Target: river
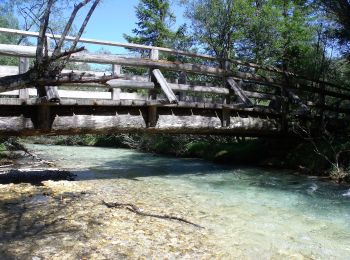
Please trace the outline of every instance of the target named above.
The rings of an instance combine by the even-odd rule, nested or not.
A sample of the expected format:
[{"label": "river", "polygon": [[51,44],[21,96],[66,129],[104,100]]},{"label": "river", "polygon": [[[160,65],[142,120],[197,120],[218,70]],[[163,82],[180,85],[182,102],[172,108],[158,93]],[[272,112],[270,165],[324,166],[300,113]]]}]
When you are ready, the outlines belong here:
[{"label": "river", "polygon": [[[1,206],[0,211],[1,226],[0,259],[114,259],[123,258],[220,259],[350,259],[350,191],[348,187],[321,181],[316,178],[298,176],[289,171],[259,169],[219,165],[196,159],[180,159],[136,152],[131,150],[84,147],[29,145],[31,149],[43,158],[49,160],[55,159],[57,167],[70,170],[78,175],[75,181],[44,182],[42,186],[23,184],[0,185]],[[110,202],[131,203],[148,213],[174,215],[203,226],[204,230],[178,221],[141,216],[122,208],[108,208],[102,204],[102,200]]]}]

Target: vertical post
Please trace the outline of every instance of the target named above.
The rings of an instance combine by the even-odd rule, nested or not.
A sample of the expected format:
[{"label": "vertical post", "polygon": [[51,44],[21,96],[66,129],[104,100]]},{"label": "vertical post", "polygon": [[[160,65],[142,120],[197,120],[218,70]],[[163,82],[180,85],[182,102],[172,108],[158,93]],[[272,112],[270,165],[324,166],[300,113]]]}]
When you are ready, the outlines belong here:
[{"label": "vertical post", "polygon": [[[155,127],[157,122],[157,107],[152,105],[148,107],[148,121],[147,126],[150,127]],[[159,87],[159,86],[156,79],[152,72],[154,68],[149,69],[149,73],[150,81],[154,82],[156,87],[155,89],[151,89],[149,92],[149,100],[156,100],[157,98],[157,92],[156,88]],[[156,49],[151,49],[150,55],[150,59],[153,60],[158,60],[159,58],[159,51]]]},{"label": "vertical post", "polygon": [[151,49],[150,58],[150,59],[155,60],[159,60],[159,50],[157,49]]},{"label": "vertical post", "polygon": [[282,115],[281,122],[282,131],[285,132],[289,131],[288,130],[288,122],[289,104],[289,97],[287,89],[290,85],[291,84],[289,76],[286,73],[285,78],[285,85],[282,85],[281,88],[281,95],[283,99],[282,102],[281,107],[281,111]]},{"label": "vertical post", "polygon": [[149,106],[148,109],[148,119],[147,126],[150,127],[155,127],[157,122],[157,107],[155,106]]},{"label": "vertical post", "polygon": [[229,127],[230,125],[230,120],[231,110],[227,108],[223,107],[222,110],[222,127]]},{"label": "vertical post", "polygon": [[318,121],[319,126],[319,130],[321,134],[324,133],[325,127],[324,113],[325,101],[325,84],[320,84],[320,90],[321,90],[319,94],[319,123]]},{"label": "vertical post", "polygon": [[[150,59],[154,60],[158,60],[159,58],[159,51],[156,49],[151,49],[150,55]],[[149,100],[156,100],[157,98],[157,90],[155,89],[153,89],[149,91]],[[152,72],[154,68],[151,68],[149,72],[150,77],[150,81],[154,82],[157,88],[157,85],[158,87],[157,81],[154,76]]]},{"label": "vertical post", "polygon": [[[20,57],[19,60],[19,74],[21,74],[27,72],[29,69],[29,58],[25,57]],[[22,99],[29,99],[29,89],[20,89],[19,92],[19,98]]]},{"label": "vertical post", "polygon": [[[119,88],[112,88],[112,100],[120,100],[121,89]],[[112,67],[112,71],[113,75],[120,75],[121,73],[121,66],[116,64],[113,64]]]},{"label": "vertical post", "polygon": [[[226,104],[230,104],[231,102],[231,97],[234,93],[234,92],[230,86],[228,86],[229,88],[229,93],[225,98],[225,102]],[[224,61],[222,65],[221,65],[222,67],[225,71],[226,72],[230,70],[231,68],[231,64],[228,60]],[[227,80],[229,78],[225,77],[223,79],[223,84],[227,86],[228,85]]]},{"label": "vertical post", "polygon": [[[182,71],[181,71],[179,76],[178,83],[181,84],[187,84],[187,76],[186,72]],[[183,101],[185,98],[185,93],[181,91],[179,93],[179,101]]]},{"label": "vertical post", "polygon": [[[230,125],[230,120],[231,110],[228,108],[223,107],[222,110],[222,127],[229,127]],[[229,104],[231,103],[231,97],[234,93],[233,89],[229,86],[228,79],[229,78],[225,77],[223,79],[223,84],[227,86],[229,89],[229,93],[225,98],[224,103]],[[226,60],[223,64],[222,66],[225,71],[229,71],[231,69],[231,65],[229,61]]]}]

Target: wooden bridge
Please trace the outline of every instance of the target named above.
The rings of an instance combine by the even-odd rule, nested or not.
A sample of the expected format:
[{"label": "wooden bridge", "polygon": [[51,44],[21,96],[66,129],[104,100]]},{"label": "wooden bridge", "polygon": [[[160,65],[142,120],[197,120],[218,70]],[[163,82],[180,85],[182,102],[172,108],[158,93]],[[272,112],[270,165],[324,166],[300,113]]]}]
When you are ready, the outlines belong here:
[{"label": "wooden bridge", "polygon": [[[38,98],[35,86],[29,86],[25,89],[0,93],[0,135],[28,135],[129,132],[210,134],[254,136],[287,134],[294,123],[300,120],[318,122],[321,127],[326,117],[330,121],[337,122],[349,119],[350,89],[322,81],[315,81],[282,71],[274,67],[268,67],[236,60],[219,60],[211,56],[158,47],[87,39],[81,38],[81,43],[128,48],[143,54],[126,57],[110,54],[94,54],[85,52],[72,55],[70,62],[77,63],[110,64],[112,69],[108,71],[86,71],[86,75],[116,75],[119,79],[112,79],[103,84],[94,83],[61,85],[57,87],[46,86],[46,98]],[[35,57],[36,47],[0,44],[0,55],[19,57],[19,66],[0,66],[0,76],[23,73],[29,68],[31,60]],[[39,33],[0,28],[0,32],[37,38]],[[48,40],[61,37],[58,35],[47,35]],[[65,40],[74,40],[72,36]]]}]

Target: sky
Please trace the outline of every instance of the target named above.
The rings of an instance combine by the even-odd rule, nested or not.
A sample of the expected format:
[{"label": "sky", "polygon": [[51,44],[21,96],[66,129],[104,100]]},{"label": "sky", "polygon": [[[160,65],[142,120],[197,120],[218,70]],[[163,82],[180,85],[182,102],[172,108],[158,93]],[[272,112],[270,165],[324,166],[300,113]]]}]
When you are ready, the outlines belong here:
[{"label": "sky", "polygon": [[[137,17],[136,19],[135,7],[139,1],[137,0],[104,0],[96,9],[92,16],[86,29],[82,37],[103,40],[122,42],[127,42],[123,37],[123,33],[132,34],[132,29],[136,27]],[[171,9],[177,18],[175,26],[185,22],[185,18],[183,17],[184,11],[184,7],[178,5],[176,0],[172,1]],[[83,11],[77,18],[76,23],[76,27],[79,28],[79,25],[85,17]],[[97,46],[89,45],[88,47],[90,51],[95,51],[102,46]],[[105,49],[112,50],[114,47],[105,47]]]}]

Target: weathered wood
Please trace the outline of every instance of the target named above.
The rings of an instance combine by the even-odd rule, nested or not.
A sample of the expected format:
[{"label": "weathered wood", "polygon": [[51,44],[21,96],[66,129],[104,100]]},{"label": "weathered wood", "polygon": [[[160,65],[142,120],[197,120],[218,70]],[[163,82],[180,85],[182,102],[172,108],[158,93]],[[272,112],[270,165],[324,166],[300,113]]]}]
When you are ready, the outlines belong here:
[{"label": "weathered wood", "polygon": [[235,80],[231,78],[227,78],[227,82],[229,86],[241,100],[247,107],[250,107],[254,105],[252,103],[241,88],[236,82]]},{"label": "weathered wood", "polygon": [[71,98],[90,99],[94,100],[97,99],[111,99],[111,92],[104,92],[86,91],[78,91],[62,90],[58,90],[58,92],[61,98]]},{"label": "weathered wood", "polygon": [[155,127],[157,123],[157,107],[155,106],[149,106],[148,109],[148,119],[147,126],[150,127]]},{"label": "weathered wood", "polygon": [[[111,89],[112,95],[112,100],[120,100],[121,89],[119,88],[113,88]],[[111,65],[113,66],[112,73],[115,75],[120,75],[121,73],[121,66],[116,64]]]},{"label": "weathered wood", "polygon": [[280,100],[284,98],[282,97],[277,95],[269,94],[258,92],[247,91],[243,91],[246,96],[250,98],[253,98],[265,100]]},{"label": "weathered wood", "polygon": [[45,86],[45,88],[47,99],[50,102],[56,102],[56,103],[60,101],[60,96],[58,92],[58,88],[54,86]]},{"label": "weathered wood", "polygon": [[[268,81],[269,79],[256,75],[248,73],[238,72],[232,73],[219,68],[206,66],[205,65],[186,63],[174,62],[162,60],[143,59],[137,58],[126,58],[115,55],[92,54],[84,52],[85,53],[80,53],[72,54],[70,60],[71,61],[92,63],[111,64],[117,64],[125,66],[155,68],[170,70],[175,71],[183,71],[191,73],[206,74],[220,77],[229,76],[233,74],[241,78],[246,79],[251,79],[264,81]],[[27,46],[8,45],[0,44],[0,55],[16,56],[31,57],[35,57],[35,47]]]},{"label": "weathered wood", "polygon": [[36,129],[40,129],[45,131],[49,131],[51,128],[52,123],[53,119],[53,115],[52,115],[50,106],[49,106],[45,104],[40,104],[40,105],[36,107],[36,114],[34,118],[35,118],[34,125]]},{"label": "weathered wood", "polygon": [[182,92],[190,91],[195,92],[208,93],[225,95],[229,94],[229,90],[227,88],[221,87],[216,87],[198,86],[194,85],[180,84],[168,83],[168,84],[172,90],[177,91],[184,91]]},{"label": "weathered wood", "polygon": [[2,77],[6,76],[19,74],[19,66],[13,66],[1,65],[0,68],[0,77]]},{"label": "weathered wood", "polygon": [[[216,60],[217,58],[209,55],[192,53],[184,51],[167,48],[163,47],[159,47],[146,45],[128,43],[124,43],[109,41],[105,41],[101,40],[84,38],[79,38],[79,42],[83,43],[87,43],[103,45],[110,46],[122,47],[130,49],[130,48],[148,50],[155,50],[165,52],[176,55],[183,55],[191,57],[204,58],[202,59]],[[0,32],[3,32],[26,36],[37,37],[40,35],[36,32],[24,31],[14,29],[4,28],[0,28]],[[52,34],[47,34],[50,38],[60,39],[62,35]],[[70,36],[66,36],[64,40],[70,41],[74,41],[75,37]]]},{"label": "weathered wood", "polygon": [[160,114],[155,127],[147,128],[143,116],[141,115],[118,114],[109,116],[91,115],[74,115],[70,116],[55,116],[51,129],[36,129],[30,119],[22,116],[18,117],[0,117],[0,136],[19,135],[67,134],[104,133],[142,132],[151,133],[172,133],[177,134],[181,133],[192,134],[226,134],[259,136],[260,135],[275,135],[279,133],[279,127],[275,120],[271,120],[255,118],[247,118],[231,117],[231,123],[230,127],[222,127],[220,119],[215,114],[181,115]]},{"label": "weathered wood", "polygon": [[155,49],[151,49],[150,58],[152,60],[159,60],[159,50]]},{"label": "weathered wood", "polygon": [[122,80],[116,79],[118,80],[111,80],[106,82],[106,85],[112,88],[119,88],[136,89],[153,89],[155,88],[155,84],[152,82],[143,82],[131,80]]},{"label": "weathered wood", "polygon": [[156,79],[160,86],[163,92],[166,96],[168,99],[170,103],[177,103],[178,101],[174,93],[168,84],[163,75],[159,69],[154,69],[152,72],[152,73]]},{"label": "weathered wood", "polygon": [[230,125],[230,120],[231,110],[225,107],[223,107],[222,110],[222,127],[229,127]]},{"label": "weathered wood", "polygon": [[[21,74],[27,72],[29,69],[29,58],[22,58],[22,56],[19,60],[19,70],[18,68],[19,74]],[[20,89],[19,92],[19,98],[22,99],[28,99],[29,97],[29,90],[27,89]]]}]

